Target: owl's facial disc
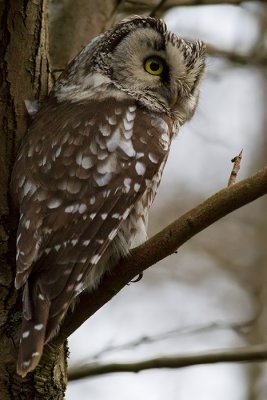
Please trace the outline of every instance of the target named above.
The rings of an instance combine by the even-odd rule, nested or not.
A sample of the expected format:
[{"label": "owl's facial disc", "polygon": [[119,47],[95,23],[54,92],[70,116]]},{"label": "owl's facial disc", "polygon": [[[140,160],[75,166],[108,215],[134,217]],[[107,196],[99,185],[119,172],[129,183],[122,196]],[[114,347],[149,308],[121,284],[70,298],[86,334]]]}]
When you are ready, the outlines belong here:
[{"label": "owl's facial disc", "polygon": [[[180,97],[186,94],[190,95],[196,79],[204,65],[203,59],[200,61],[198,69],[194,70],[196,61],[193,57],[195,50],[194,43],[184,41],[167,32],[160,32],[149,27],[139,27],[129,33],[113,48],[111,63],[111,79],[120,85],[121,88],[125,90],[140,92],[150,95],[155,96],[170,109],[176,108]],[[188,62],[192,63],[188,69]]]}]

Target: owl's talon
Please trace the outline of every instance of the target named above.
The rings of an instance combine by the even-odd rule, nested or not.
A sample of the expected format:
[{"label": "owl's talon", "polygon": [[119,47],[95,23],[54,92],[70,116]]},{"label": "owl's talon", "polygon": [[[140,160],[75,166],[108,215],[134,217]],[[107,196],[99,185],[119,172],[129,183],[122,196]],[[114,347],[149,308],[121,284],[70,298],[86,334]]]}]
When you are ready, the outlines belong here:
[{"label": "owl's talon", "polygon": [[141,273],[136,277],[138,278],[134,278],[136,279],[130,281],[130,283],[136,283],[140,281],[143,277],[143,272]]}]

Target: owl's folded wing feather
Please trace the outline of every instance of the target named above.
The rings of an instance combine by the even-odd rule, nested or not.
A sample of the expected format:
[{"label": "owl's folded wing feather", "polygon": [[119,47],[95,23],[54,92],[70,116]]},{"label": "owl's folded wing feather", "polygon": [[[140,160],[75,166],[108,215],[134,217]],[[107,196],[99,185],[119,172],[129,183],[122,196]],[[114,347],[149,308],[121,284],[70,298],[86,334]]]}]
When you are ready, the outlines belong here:
[{"label": "owl's folded wing feather", "polygon": [[[21,287],[29,277],[38,283],[40,293],[52,302],[50,316],[59,314],[68,307],[72,297],[80,291],[91,268],[96,265],[113,239],[114,239],[121,224],[128,216],[137,199],[142,197],[165,159],[169,146],[169,126],[162,120],[148,118],[145,113],[138,110],[133,102],[113,102],[106,100],[98,104],[87,102],[76,104],[62,103],[56,104],[48,104],[44,113],[40,112],[31,129],[22,149],[21,164],[17,162],[16,169],[21,168],[21,174],[15,173],[16,178],[21,180],[21,191],[18,195],[21,206],[21,218],[18,230],[18,250],[16,286]],[[34,133],[38,127],[45,133],[37,138]],[[28,174],[24,174],[25,169],[32,161],[33,165]],[[37,164],[40,170],[33,170]]]}]

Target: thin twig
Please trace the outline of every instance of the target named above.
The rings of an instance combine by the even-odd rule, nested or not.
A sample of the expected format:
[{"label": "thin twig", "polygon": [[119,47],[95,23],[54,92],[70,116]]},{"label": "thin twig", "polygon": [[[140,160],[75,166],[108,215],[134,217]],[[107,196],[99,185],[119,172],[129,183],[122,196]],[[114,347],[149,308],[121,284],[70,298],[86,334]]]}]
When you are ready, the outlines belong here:
[{"label": "thin twig", "polygon": [[69,369],[68,374],[68,379],[71,381],[109,373],[128,372],[138,372],[149,369],[170,368],[182,368],[191,366],[227,362],[242,362],[267,361],[267,347],[266,343],[261,345],[253,345],[248,347],[244,347],[210,352],[205,352],[189,355],[178,355],[170,357],[161,357],[143,360],[142,361],[125,363],[105,363],[107,364],[94,363],[82,366],[75,366]]},{"label": "thin twig", "polygon": [[[194,335],[202,333],[206,331],[219,330],[232,330],[237,332],[241,332],[251,326],[255,319],[255,318],[245,321],[238,323],[233,323],[229,324],[225,323],[213,322],[209,324],[205,324],[197,326],[196,325],[185,327],[183,327],[168,331],[160,333],[156,335],[150,336],[143,336],[131,341],[121,344],[115,345],[109,344],[96,354],[90,355],[90,362],[98,360],[102,357],[114,352],[119,353],[117,352],[133,349],[142,345],[146,345],[147,346],[165,340],[173,340],[182,335]],[[79,364],[88,364],[88,356],[87,359],[80,360]]]},{"label": "thin twig", "polygon": [[232,169],[228,183],[228,187],[229,187],[235,184],[236,182],[237,175],[240,169],[240,166],[242,158],[243,148],[240,153],[230,161],[234,164]]},{"label": "thin twig", "polygon": [[161,0],[158,4],[151,12],[149,15],[150,17],[154,17],[158,15],[156,14],[158,14],[160,10],[163,6],[166,1],[167,0]]}]

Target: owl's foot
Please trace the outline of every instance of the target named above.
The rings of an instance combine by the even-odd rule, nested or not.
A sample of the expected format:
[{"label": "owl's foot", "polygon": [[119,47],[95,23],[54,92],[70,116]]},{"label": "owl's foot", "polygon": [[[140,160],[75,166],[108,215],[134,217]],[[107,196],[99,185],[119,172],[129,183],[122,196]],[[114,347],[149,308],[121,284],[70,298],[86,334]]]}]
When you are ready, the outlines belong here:
[{"label": "owl's foot", "polygon": [[130,283],[135,283],[140,281],[143,277],[143,272],[141,273],[136,277],[138,278],[134,278],[136,279],[130,281]]}]

